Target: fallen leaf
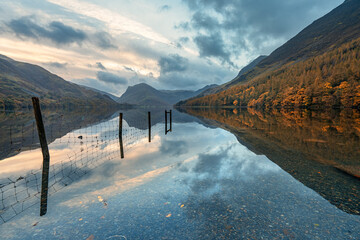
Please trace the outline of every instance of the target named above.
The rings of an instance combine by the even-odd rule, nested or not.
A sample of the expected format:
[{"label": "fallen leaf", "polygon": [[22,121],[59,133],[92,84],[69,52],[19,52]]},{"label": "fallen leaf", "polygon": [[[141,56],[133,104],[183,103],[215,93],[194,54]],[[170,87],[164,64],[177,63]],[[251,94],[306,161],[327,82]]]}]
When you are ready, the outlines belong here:
[{"label": "fallen leaf", "polygon": [[171,216],[172,214],[170,212],[167,216],[166,214],[166,218],[172,217]]}]

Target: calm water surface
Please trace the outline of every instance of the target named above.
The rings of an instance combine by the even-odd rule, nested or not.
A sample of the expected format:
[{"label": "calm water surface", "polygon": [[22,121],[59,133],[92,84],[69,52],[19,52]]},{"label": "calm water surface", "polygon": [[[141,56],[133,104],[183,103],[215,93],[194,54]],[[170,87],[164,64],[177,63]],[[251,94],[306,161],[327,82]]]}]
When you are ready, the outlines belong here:
[{"label": "calm water surface", "polygon": [[[2,201],[0,207],[0,239],[360,239],[359,179],[360,153],[360,118],[358,112],[325,113],[299,112],[262,112],[238,110],[188,109],[183,113],[173,110],[172,131],[165,134],[164,111],[152,109],[151,142],[148,142],[148,122],[146,109],[124,111],[124,159],[120,158],[118,134],[119,119],[117,113],[90,118],[86,114],[76,113],[74,119],[58,121],[59,117],[48,118],[47,130],[51,159],[48,211],[44,217],[39,216],[39,185],[34,179],[41,179],[41,153],[33,136],[31,114],[22,113],[16,117],[21,124],[13,127],[12,143],[3,139],[2,159],[0,163],[0,185]],[[9,134],[8,126],[15,120],[12,114],[1,115],[2,137]]]}]

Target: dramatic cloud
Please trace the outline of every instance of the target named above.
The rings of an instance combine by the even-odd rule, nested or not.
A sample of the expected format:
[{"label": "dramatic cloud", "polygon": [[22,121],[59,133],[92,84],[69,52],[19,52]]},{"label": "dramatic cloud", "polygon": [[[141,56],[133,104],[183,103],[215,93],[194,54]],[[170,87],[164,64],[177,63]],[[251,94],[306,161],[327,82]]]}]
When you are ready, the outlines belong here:
[{"label": "dramatic cloud", "polygon": [[166,57],[161,57],[159,61],[158,60],[158,65],[160,66],[162,75],[163,74],[173,72],[182,72],[186,70],[188,66],[188,59],[184,58],[177,54],[173,54],[175,55],[170,55]]},{"label": "dramatic cloud", "polygon": [[106,70],[106,69],[101,62],[97,62],[96,64],[98,68],[102,70]]},{"label": "dramatic cloud", "polygon": [[335,5],[341,1],[337,0],[320,0],[316,1],[310,0],[289,1],[279,0],[270,1],[266,0],[229,0],[225,1],[219,0],[183,0],[192,14],[191,20],[175,26],[177,28],[181,28],[185,30],[195,32],[194,41],[199,49],[201,57],[214,57],[219,59],[225,63],[230,63],[239,60],[239,54],[246,58],[248,54],[268,54],[317,18],[324,14]]},{"label": "dramatic cloud", "polygon": [[215,33],[209,36],[200,35],[194,38],[194,41],[197,45],[200,51],[200,56],[203,57],[217,57],[223,61],[233,65],[233,64],[230,60],[230,53],[225,50],[225,45],[223,40],[220,34]]},{"label": "dramatic cloud", "polygon": [[65,44],[76,43],[80,44],[87,39],[87,35],[81,30],[75,29],[60,22],[54,21],[50,22],[48,26],[44,27],[39,25],[35,23],[35,20],[31,17],[23,17],[18,19],[12,20],[6,24],[16,35],[22,37],[26,37],[36,39],[43,38],[48,39],[55,43],[60,44]]},{"label": "dramatic cloud", "polygon": [[97,79],[103,82],[115,84],[124,85],[128,83],[128,82],[125,78],[117,76],[117,75],[110,73],[102,71],[98,71],[100,72],[97,72]]},{"label": "dramatic cloud", "polygon": [[[163,1],[122,1],[110,0],[105,5],[102,1],[80,0],[38,0],[34,1],[24,0],[0,0],[0,53],[18,60],[48,67],[53,73],[71,81],[114,93],[120,95],[128,85],[145,82],[159,89],[197,89],[212,83],[221,84],[230,80],[237,75],[239,69],[260,55],[268,54],[292,37],[303,28],[335,7],[343,2],[343,0],[272,0],[188,0],[172,1],[171,6]],[[127,7],[123,7],[125,2]]]},{"label": "dramatic cloud", "polygon": [[117,46],[114,45],[113,42],[114,41],[110,34],[109,34],[106,32],[99,32],[95,34],[94,34],[93,38],[95,45],[103,49],[117,49]]},{"label": "dramatic cloud", "polygon": [[199,11],[194,14],[192,18],[192,26],[197,29],[202,29],[210,30],[210,31],[218,29],[219,25],[219,24],[216,18],[214,18],[204,13]]}]

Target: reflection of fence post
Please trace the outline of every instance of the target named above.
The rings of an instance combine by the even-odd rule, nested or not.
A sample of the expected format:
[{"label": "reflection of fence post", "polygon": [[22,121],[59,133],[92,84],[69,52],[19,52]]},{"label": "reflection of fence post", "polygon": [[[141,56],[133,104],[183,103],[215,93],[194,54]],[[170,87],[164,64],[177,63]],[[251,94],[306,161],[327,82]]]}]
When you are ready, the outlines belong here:
[{"label": "reflection of fence post", "polygon": [[165,109],[165,136],[167,133],[167,112]]},{"label": "reflection of fence post", "polygon": [[170,119],[170,126],[169,131],[172,132],[172,110],[169,111]]},{"label": "reflection of fence post", "polygon": [[150,136],[148,136],[149,140],[147,141],[151,142],[151,112],[148,112],[148,123],[149,131],[148,135]]},{"label": "reflection of fence post", "polygon": [[119,116],[119,138],[120,150],[121,158],[124,158],[123,141],[122,138],[122,127],[123,113],[120,113]]},{"label": "reflection of fence post", "polygon": [[38,132],[40,144],[42,151],[43,159],[42,180],[41,194],[40,215],[41,216],[45,215],[47,211],[48,186],[49,174],[49,170],[50,156],[48,148],[44,126],[39,102],[39,98],[35,97],[32,98],[32,99],[34,111]]}]

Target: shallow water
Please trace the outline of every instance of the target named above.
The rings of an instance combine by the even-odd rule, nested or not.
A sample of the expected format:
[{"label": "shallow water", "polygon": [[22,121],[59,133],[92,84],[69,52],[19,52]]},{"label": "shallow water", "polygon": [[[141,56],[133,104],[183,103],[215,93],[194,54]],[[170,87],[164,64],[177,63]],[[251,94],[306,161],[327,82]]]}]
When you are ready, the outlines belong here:
[{"label": "shallow water", "polygon": [[[40,179],[41,157],[39,149],[21,152],[0,162],[0,184],[13,183],[2,190],[7,202],[2,201],[3,206],[19,201],[0,213],[3,220],[0,226],[0,237],[6,239],[262,239],[360,239],[360,223],[358,203],[359,180],[354,176],[360,163],[356,160],[358,149],[336,161],[331,156],[337,156],[337,148],[330,148],[321,145],[332,141],[331,134],[316,135],[317,118],[297,120],[297,125],[302,129],[297,132],[293,125],[283,123],[292,120],[281,115],[259,115],[255,113],[211,110],[189,111],[193,116],[173,111],[172,131],[165,134],[164,112],[152,110],[152,140],[148,143],[147,109],[124,111],[124,159],[120,158],[118,135],[118,113],[103,121],[75,129],[55,140],[49,145],[51,158],[48,211],[44,217],[39,216],[39,198],[34,176]],[[347,136],[346,128],[341,134],[347,141],[347,146],[356,146],[356,129]],[[292,143],[297,140],[286,135],[289,131],[305,141],[305,148]],[[348,184],[346,193],[332,183]],[[346,120],[347,126],[356,127],[356,118]],[[282,130],[285,137],[269,133]],[[33,197],[22,198],[25,190]],[[321,152],[324,159],[314,161]],[[330,155],[322,154],[328,148]],[[306,135],[309,128],[312,136]],[[343,138],[337,136],[338,142]]]}]

